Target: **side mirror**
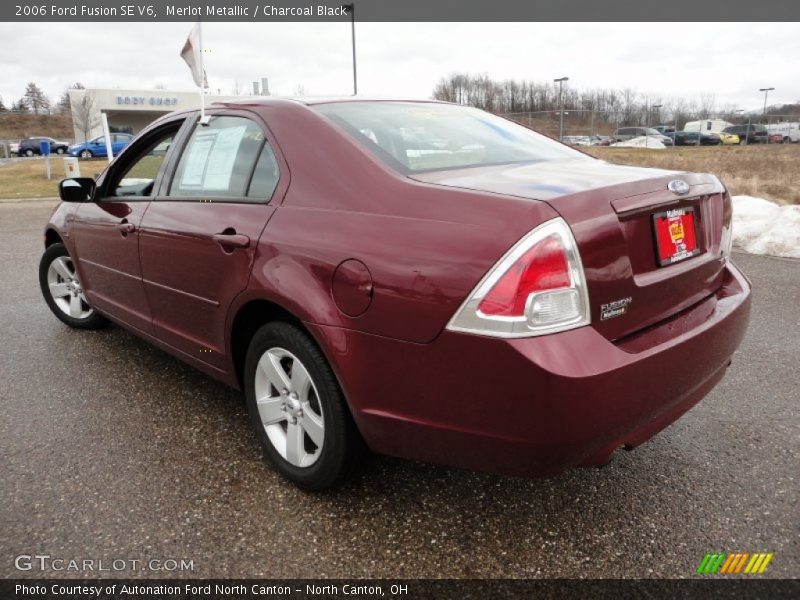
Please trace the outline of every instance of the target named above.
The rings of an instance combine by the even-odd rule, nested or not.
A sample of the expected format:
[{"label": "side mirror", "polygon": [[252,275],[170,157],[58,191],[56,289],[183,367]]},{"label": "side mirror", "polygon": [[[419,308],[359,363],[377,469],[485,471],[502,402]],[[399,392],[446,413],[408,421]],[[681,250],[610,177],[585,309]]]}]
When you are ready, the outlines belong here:
[{"label": "side mirror", "polygon": [[62,201],[67,202],[92,202],[96,188],[96,184],[94,179],[86,177],[63,179],[59,184],[59,194]]}]

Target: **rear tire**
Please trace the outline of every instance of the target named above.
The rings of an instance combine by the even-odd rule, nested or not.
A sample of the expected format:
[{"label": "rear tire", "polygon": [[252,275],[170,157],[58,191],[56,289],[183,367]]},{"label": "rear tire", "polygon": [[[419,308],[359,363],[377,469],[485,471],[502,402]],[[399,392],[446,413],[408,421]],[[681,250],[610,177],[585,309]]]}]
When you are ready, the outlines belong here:
[{"label": "rear tire", "polygon": [[29,149],[26,149],[24,153],[26,157],[33,157],[34,155],[34,154],[33,150]]},{"label": "rear tire", "polygon": [[281,474],[303,490],[322,491],[339,485],[355,468],[362,453],[363,444],[335,376],[323,354],[311,337],[297,326],[284,322],[273,322],[260,327],[249,345],[244,372],[244,387],[249,414],[265,455]]},{"label": "rear tire", "polygon": [[48,306],[55,316],[60,320],[71,327],[81,329],[97,329],[103,327],[107,324],[107,320],[90,306],[86,300],[72,260],[64,244],[56,243],[47,247],[40,261],[39,270],[39,279],[41,291]]}]

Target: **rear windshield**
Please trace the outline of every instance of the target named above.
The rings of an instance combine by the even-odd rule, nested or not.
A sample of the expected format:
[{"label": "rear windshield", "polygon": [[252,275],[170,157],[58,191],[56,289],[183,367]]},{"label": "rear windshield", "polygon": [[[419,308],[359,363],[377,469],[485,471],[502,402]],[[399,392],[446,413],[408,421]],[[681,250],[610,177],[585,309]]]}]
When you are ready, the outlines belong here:
[{"label": "rear windshield", "polygon": [[312,107],[333,121],[370,151],[392,167],[406,173],[507,164],[535,162],[569,158],[592,160],[587,156],[513,122],[470,107],[444,104],[401,102],[343,102],[317,105]]}]

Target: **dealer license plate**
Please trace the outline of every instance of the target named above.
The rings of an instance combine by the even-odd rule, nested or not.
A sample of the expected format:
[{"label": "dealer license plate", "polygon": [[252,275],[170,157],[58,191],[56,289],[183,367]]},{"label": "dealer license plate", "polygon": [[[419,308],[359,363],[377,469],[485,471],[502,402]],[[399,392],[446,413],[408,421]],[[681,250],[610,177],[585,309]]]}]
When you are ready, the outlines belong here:
[{"label": "dealer license plate", "polygon": [[657,213],[653,215],[654,232],[656,245],[656,256],[659,266],[667,266],[687,259],[700,253],[697,238],[697,225],[695,209],[691,206]]}]

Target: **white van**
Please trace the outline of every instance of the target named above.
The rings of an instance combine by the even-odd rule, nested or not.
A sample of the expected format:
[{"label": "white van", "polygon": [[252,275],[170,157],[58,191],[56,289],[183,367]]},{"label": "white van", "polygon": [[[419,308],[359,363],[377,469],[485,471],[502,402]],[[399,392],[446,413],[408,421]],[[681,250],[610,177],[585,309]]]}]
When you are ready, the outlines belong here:
[{"label": "white van", "polygon": [[783,122],[779,123],[774,123],[767,125],[767,129],[770,134],[779,133],[783,136],[784,143],[797,143],[800,139],[800,123],[796,122]]},{"label": "white van", "polygon": [[683,131],[690,132],[694,132],[701,131],[707,133],[719,133],[732,124],[724,120],[718,119],[709,119],[705,120],[691,121],[685,124]]}]

